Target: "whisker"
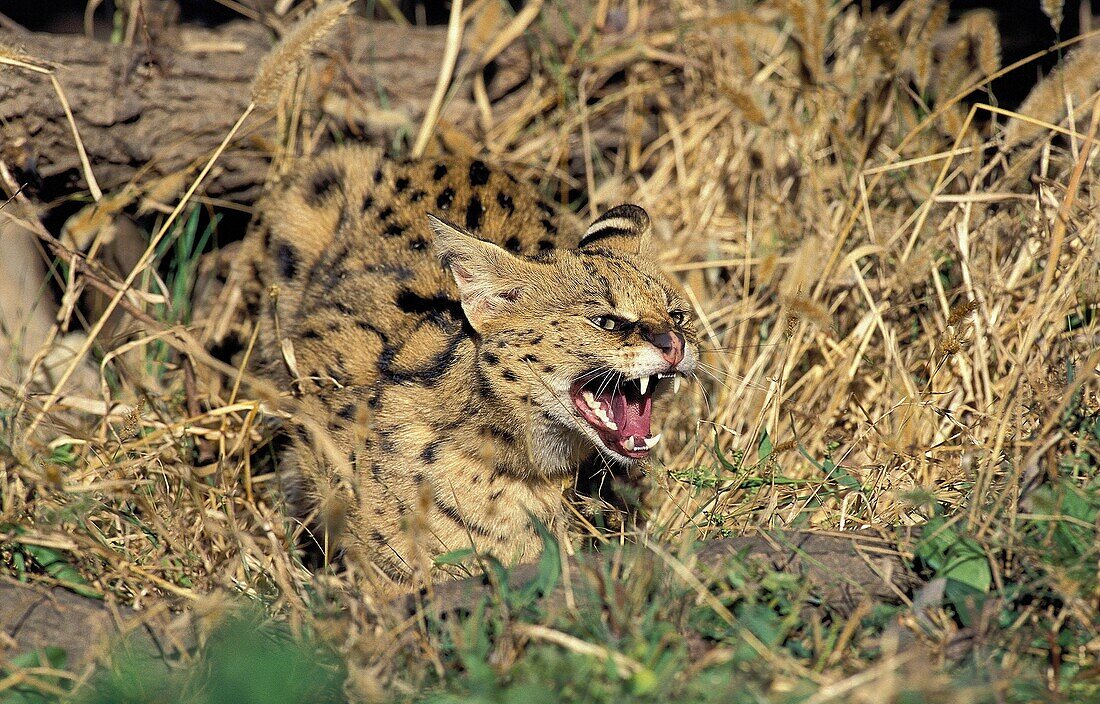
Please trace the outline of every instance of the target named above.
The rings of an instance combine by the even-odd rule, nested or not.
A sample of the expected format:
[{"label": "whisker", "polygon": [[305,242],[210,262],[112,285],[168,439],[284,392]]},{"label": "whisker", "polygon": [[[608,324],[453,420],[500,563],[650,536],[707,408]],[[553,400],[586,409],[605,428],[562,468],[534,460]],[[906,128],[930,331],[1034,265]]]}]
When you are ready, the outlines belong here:
[{"label": "whisker", "polygon": [[708,415],[712,415],[714,411],[714,407],[712,406],[706,386],[702,383],[699,377],[695,372],[691,372],[687,377],[696,384],[700,390],[705,404],[707,408]]},{"label": "whisker", "polygon": [[[608,384],[614,381],[614,375],[618,373],[616,372],[610,374],[606,377],[596,393],[596,397],[602,395],[607,388]],[[616,383],[616,388],[618,386]]]},{"label": "whisker", "polygon": [[732,379],[743,382],[745,386],[761,391],[767,391],[769,387],[759,383],[748,380],[746,376],[731,373],[719,368],[699,362],[696,367],[704,372],[716,382],[720,384],[731,392],[736,390],[724,381],[732,378]]},{"label": "whisker", "polygon": [[769,343],[748,343],[740,345],[720,346],[706,346],[700,345],[698,348],[700,353],[712,353],[736,351],[748,349],[761,349],[781,346],[782,342],[773,342]]}]

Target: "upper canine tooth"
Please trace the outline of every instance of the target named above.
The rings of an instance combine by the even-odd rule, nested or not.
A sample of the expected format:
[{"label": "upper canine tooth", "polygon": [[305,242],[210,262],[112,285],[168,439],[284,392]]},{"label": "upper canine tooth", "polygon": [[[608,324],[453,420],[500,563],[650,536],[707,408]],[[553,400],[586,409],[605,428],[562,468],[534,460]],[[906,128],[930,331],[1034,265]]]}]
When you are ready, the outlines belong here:
[{"label": "upper canine tooth", "polygon": [[647,450],[651,449],[661,440],[663,433],[659,433],[651,438],[647,438],[643,440],[645,444]]},{"label": "upper canine tooth", "polygon": [[675,374],[673,380],[673,387],[674,393],[678,393],[680,388],[681,382],[681,377],[679,374]]},{"label": "upper canine tooth", "polygon": [[644,376],[639,379],[639,386],[641,395],[645,395],[649,386],[650,376]]}]

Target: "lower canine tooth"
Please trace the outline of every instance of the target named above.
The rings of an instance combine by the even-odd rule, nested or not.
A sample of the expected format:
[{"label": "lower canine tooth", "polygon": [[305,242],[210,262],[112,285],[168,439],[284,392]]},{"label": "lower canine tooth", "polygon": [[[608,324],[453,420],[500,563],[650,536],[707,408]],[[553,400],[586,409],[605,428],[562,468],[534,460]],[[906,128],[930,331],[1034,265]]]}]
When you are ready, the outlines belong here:
[{"label": "lower canine tooth", "polygon": [[633,436],[628,436],[623,444],[625,448],[629,451],[634,451],[635,449],[634,440]]},{"label": "lower canine tooth", "polygon": [[680,388],[681,378],[679,374],[675,374],[673,381],[673,387],[674,393],[678,393]]},{"label": "lower canine tooth", "polygon": [[662,435],[663,434],[659,433],[651,438],[647,438],[643,440],[647,450],[652,448],[662,439]]}]

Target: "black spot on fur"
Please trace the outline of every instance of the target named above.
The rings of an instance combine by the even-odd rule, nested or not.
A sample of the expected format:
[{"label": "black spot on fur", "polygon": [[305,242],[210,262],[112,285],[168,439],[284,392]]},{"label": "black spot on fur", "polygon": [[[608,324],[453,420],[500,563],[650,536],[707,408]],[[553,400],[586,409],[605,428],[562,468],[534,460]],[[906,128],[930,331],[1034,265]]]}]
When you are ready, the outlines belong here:
[{"label": "black spot on fur", "polygon": [[443,178],[447,174],[448,170],[447,165],[442,163],[438,163],[440,164],[436,164],[433,173],[433,179],[437,181]]},{"label": "black spot on fur", "polygon": [[276,260],[280,276],[285,280],[293,279],[297,275],[299,264],[298,255],[295,249],[290,245],[284,242],[279,244],[276,253]]},{"label": "black spot on fur", "polygon": [[438,295],[431,297],[426,297],[407,289],[400,289],[395,297],[395,303],[402,311],[411,315],[424,316],[436,323],[442,325],[454,320],[463,320],[464,314],[460,302],[443,295]]},{"label": "black spot on fur", "polygon": [[370,194],[366,194],[363,199],[361,208],[363,212],[370,210],[374,204],[374,199]]},{"label": "black spot on fur", "polygon": [[550,204],[543,200],[539,200],[536,205],[546,216],[551,217],[555,215],[555,210]]},{"label": "black spot on fur", "polygon": [[383,171],[381,167],[380,167],[374,172],[373,179],[376,184],[382,182],[384,175]]},{"label": "black spot on fur", "polygon": [[382,220],[388,220],[392,216],[393,212],[392,207],[387,206],[379,212],[378,217]]},{"label": "black spot on fur", "polygon": [[485,537],[497,537],[491,530],[473,521],[465,519],[461,514],[456,507],[444,502],[440,497],[437,496],[432,498],[435,507],[444,515],[459,525],[473,533]]},{"label": "black spot on fur", "polygon": [[436,202],[438,208],[442,210],[446,210],[450,208],[455,196],[455,190],[447,186],[438,196]]},{"label": "black spot on fur", "polygon": [[505,248],[513,252],[518,253],[521,251],[521,243],[518,237],[514,236],[511,236],[504,242]]},{"label": "black spot on fur", "polygon": [[410,182],[409,178],[405,177],[400,177],[395,182],[395,192],[399,193],[404,191],[408,187]]},{"label": "black spot on fur", "polygon": [[320,171],[313,176],[309,185],[309,189],[305,195],[306,203],[316,208],[324,199],[334,188],[338,188],[341,181],[342,174],[333,167],[329,167]]},{"label": "black spot on fur", "polygon": [[495,354],[491,352],[483,352],[483,358],[490,367],[499,363],[499,357]]},{"label": "black spot on fur", "polygon": [[529,344],[533,346],[539,344],[542,340],[543,338],[540,334],[539,336],[535,336],[533,337],[529,340]]},{"label": "black spot on fur", "polygon": [[[320,278],[326,289],[332,289],[337,287],[347,277],[349,272],[342,262],[338,262],[332,266],[324,269],[324,273]],[[316,275],[312,278],[316,279]]]},{"label": "black spot on fur", "polygon": [[383,430],[379,432],[380,439],[379,446],[383,453],[388,454],[394,454],[397,450],[397,445],[392,435],[392,431],[387,430]]},{"label": "black spot on fur", "polygon": [[498,191],[496,198],[498,203],[502,209],[504,209],[508,215],[511,215],[515,209],[514,201],[511,197],[502,191]]},{"label": "black spot on fur", "polygon": [[539,251],[548,251],[554,249],[555,245],[554,241],[547,239],[542,239],[537,244]]},{"label": "black spot on fur", "polygon": [[429,242],[423,239],[418,238],[409,242],[408,246],[410,250],[417,251],[421,251],[426,250],[429,246]]},{"label": "black spot on fur", "polygon": [[404,227],[396,223],[391,223],[383,232],[384,236],[389,237],[398,237],[404,235]]},{"label": "black spot on fur", "polygon": [[[392,347],[385,347],[379,357],[378,366],[380,376],[395,384],[420,384],[430,387],[435,387],[454,364],[459,346],[472,335],[472,330],[464,330],[450,336],[447,346],[417,368],[413,369],[394,368],[398,350]],[[455,330],[460,329],[454,325]]]},{"label": "black spot on fur", "polygon": [[516,436],[512,433],[505,429],[494,426],[484,426],[480,433],[483,437],[487,436],[493,440],[509,446],[514,445],[517,440]]},{"label": "black spot on fur", "polygon": [[312,440],[312,437],[309,431],[303,426],[299,425],[295,425],[293,429],[298,441],[306,444],[310,444]]},{"label": "black spot on fur", "polygon": [[473,196],[470,200],[467,207],[465,218],[465,222],[467,230],[476,230],[480,228],[482,217],[484,210],[482,203],[479,197]]},{"label": "black spot on fur", "polygon": [[470,183],[474,186],[480,186],[484,185],[488,182],[490,175],[490,171],[483,162],[479,160],[475,160],[470,164],[469,173],[469,177]]},{"label": "black spot on fur", "polygon": [[520,358],[523,362],[532,364],[536,364],[540,362],[540,359],[536,355],[530,354],[525,354]]},{"label": "black spot on fur", "polygon": [[344,420],[351,421],[356,419],[358,407],[354,404],[348,403],[337,411],[337,415]]},{"label": "black spot on fur", "polygon": [[545,218],[540,221],[545,231],[550,235],[556,235],[558,232],[558,227],[550,220]]},{"label": "black spot on fur", "polygon": [[409,200],[414,203],[418,202],[424,198],[426,194],[426,192],[422,190],[414,190],[409,196]]},{"label": "black spot on fur", "polygon": [[514,382],[518,380],[518,377],[510,370],[505,370],[502,374],[502,378],[509,382]]},{"label": "black spot on fur", "polygon": [[355,309],[342,301],[338,300],[332,301],[332,306],[341,314],[351,317],[355,317],[357,313]]},{"label": "black spot on fur", "polygon": [[432,464],[437,460],[440,448],[443,443],[443,438],[438,438],[426,444],[420,454],[420,459],[426,464]]},{"label": "black spot on fur", "polygon": [[306,340],[315,339],[319,339],[323,336],[321,334],[317,329],[310,328],[301,333],[301,339]]},{"label": "black spot on fur", "polygon": [[376,335],[384,341],[386,340],[386,335],[375,326],[372,321],[359,318],[353,318],[354,325],[359,328],[370,332]]},{"label": "black spot on fur", "polygon": [[494,402],[497,400],[493,386],[483,371],[478,365],[474,368],[476,379],[475,388],[478,396],[487,401]]}]

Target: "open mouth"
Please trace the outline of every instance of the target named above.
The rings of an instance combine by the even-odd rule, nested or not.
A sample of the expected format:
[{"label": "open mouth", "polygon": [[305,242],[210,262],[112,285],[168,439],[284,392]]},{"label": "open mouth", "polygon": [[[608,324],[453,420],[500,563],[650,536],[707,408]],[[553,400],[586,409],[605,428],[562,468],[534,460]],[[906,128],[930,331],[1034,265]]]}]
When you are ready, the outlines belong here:
[{"label": "open mouth", "polygon": [[634,459],[645,458],[662,437],[660,433],[653,435],[651,425],[652,400],[661,384],[669,380],[677,391],[680,384],[680,376],[674,373],[661,373],[633,379],[625,379],[620,375],[610,377],[604,376],[585,382],[574,383],[570,393],[574,404],[582,418],[595,430],[605,445],[617,454]]}]

